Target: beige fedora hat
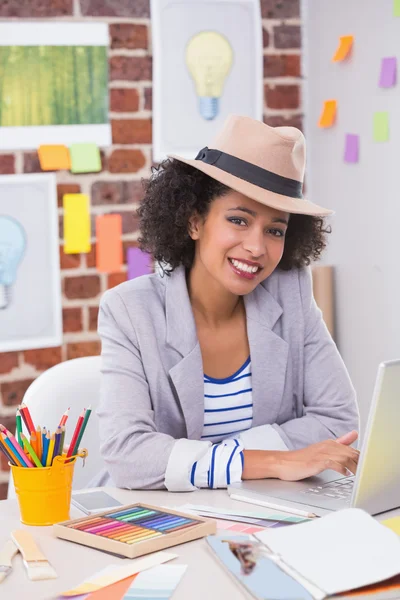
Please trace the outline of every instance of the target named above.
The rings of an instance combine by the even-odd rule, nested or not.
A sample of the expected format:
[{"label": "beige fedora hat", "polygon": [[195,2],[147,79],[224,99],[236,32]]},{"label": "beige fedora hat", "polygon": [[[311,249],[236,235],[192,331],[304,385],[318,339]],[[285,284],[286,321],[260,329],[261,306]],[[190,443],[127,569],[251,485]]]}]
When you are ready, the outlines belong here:
[{"label": "beige fedora hat", "polygon": [[192,166],[229,187],[265,205],[285,212],[318,216],[326,216],[334,212],[310,202],[302,196],[306,152],[305,139],[301,131],[294,127],[271,127],[261,122],[244,116],[229,115],[221,131],[216,137],[210,147],[203,148],[194,159],[187,159],[171,154],[167,156]]}]

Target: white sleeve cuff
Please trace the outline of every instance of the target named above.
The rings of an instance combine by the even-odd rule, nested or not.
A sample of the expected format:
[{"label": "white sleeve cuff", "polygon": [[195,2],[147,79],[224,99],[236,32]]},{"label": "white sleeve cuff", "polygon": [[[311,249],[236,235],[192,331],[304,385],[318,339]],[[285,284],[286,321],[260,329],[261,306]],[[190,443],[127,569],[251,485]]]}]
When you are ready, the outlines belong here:
[{"label": "white sleeve cuff", "polygon": [[243,463],[243,447],[239,440],[235,439],[227,439],[220,443],[212,446],[202,458],[193,465],[191,476],[191,483],[199,488],[225,488],[232,483],[241,482]]},{"label": "white sleeve cuff", "polygon": [[190,440],[184,438],[176,440],[174,444],[167,465],[164,484],[168,491],[193,491],[197,489],[190,481],[190,475],[194,463],[202,458],[207,452],[211,445],[211,442],[207,441]]},{"label": "white sleeve cuff", "polygon": [[238,438],[242,443],[244,449],[271,450],[288,450],[288,448],[279,434],[273,427],[272,425],[267,424],[248,429],[240,434]]}]

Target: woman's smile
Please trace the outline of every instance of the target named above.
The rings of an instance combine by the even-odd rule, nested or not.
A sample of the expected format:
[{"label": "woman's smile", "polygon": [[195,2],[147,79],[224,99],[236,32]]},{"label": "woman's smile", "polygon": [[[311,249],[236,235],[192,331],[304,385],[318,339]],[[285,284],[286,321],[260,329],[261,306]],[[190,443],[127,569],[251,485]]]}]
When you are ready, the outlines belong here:
[{"label": "woman's smile", "polygon": [[250,280],[254,280],[263,268],[261,266],[257,266],[256,264],[252,265],[246,261],[244,261],[232,258],[228,258],[228,261],[233,272],[240,277]]}]

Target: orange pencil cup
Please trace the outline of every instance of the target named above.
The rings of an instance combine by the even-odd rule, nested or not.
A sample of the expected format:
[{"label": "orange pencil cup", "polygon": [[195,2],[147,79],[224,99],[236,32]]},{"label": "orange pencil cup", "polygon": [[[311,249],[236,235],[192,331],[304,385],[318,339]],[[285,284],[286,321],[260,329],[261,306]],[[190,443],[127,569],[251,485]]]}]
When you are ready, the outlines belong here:
[{"label": "orange pencil cup", "polygon": [[20,519],[23,524],[34,526],[47,526],[70,519],[70,507],[73,475],[75,463],[78,456],[84,459],[87,455],[87,451],[85,450],[66,461],[65,456],[55,456],[52,466],[40,468],[19,467],[10,465],[20,510]]}]

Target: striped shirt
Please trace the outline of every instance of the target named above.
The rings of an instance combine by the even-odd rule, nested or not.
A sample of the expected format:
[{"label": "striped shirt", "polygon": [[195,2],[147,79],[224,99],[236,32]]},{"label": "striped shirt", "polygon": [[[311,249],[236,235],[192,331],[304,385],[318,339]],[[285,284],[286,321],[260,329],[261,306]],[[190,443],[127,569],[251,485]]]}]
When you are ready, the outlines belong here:
[{"label": "striped shirt", "polygon": [[228,378],[218,379],[204,375],[204,425],[201,439],[213,442],[213,444],[202,458],[193,464],[191,471],[190,478],[192,485],[199,487],[220,488],[241,480],[243,464],[243,446],[239,437],[241,432],[251,428],[253,411],[251,379],[251,362],[249,357],[239,370]]}]

